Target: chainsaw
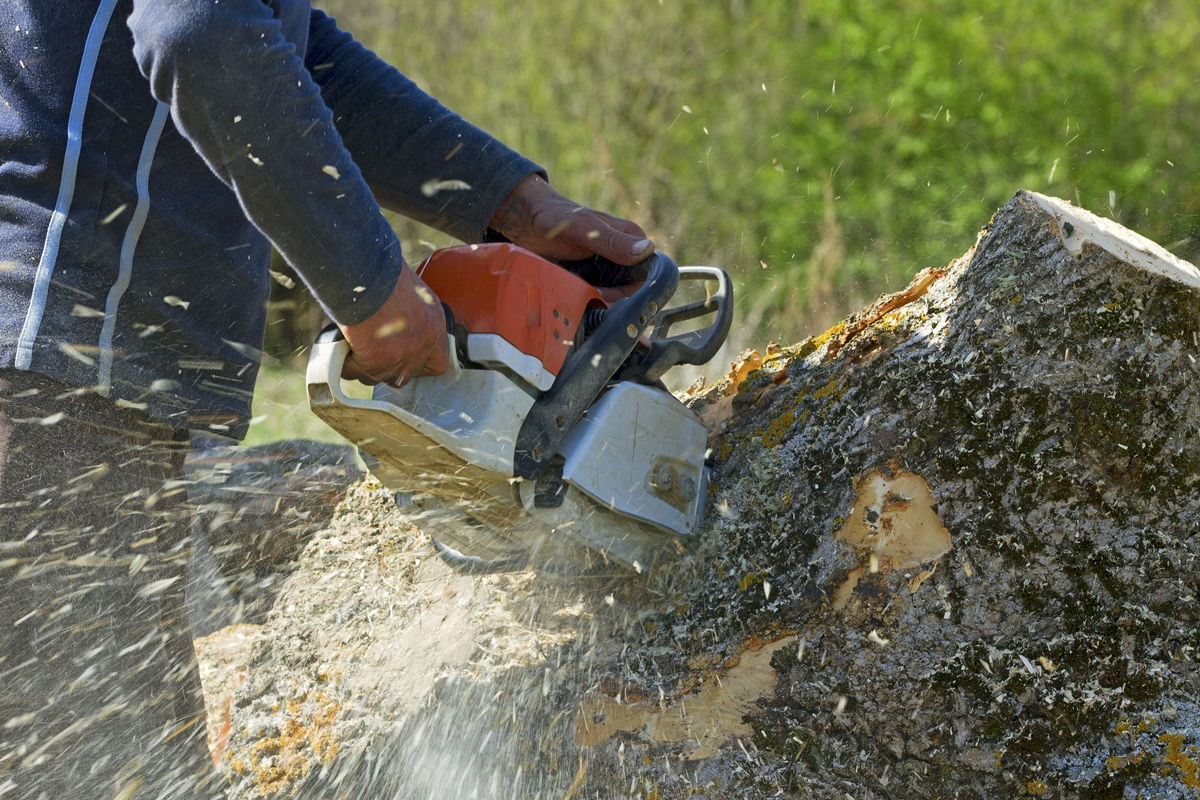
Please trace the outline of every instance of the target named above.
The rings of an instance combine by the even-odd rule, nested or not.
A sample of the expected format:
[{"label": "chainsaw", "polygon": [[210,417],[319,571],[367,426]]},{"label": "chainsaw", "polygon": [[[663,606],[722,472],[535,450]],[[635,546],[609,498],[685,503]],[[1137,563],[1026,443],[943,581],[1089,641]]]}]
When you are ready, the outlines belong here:
[{"label": "chainsaw", "polygon": [[[416,378],[400,389],[377,384],[370,400],[347,397],[340,376],[349,347],[335,325],[325,328],[312,347],[306,378],[311,409],[329,425],[358,446],[369,469],[433,540],[438,554],[456,571],[478,574],[533,568],[552,574],[598,575],[647,570],[687,549],[703,519],[707,491],[706,432],[699,418],[666,389],[660,378],[676,364],[705,365],[723,345],[732,321],[732,287],[727,273],[714,267],[680,267],[660,252],[631,269],[597,259],[560,266],[509,243],[449,247],[435,252],[415,270],[445,307],[452,364],[443,376]],[[705,298],[669,305],[681,282],[705,282]],[[595,286],[640,284],[629,296],[609,303]],[[713,317],[705,328],[692,321]]]}]

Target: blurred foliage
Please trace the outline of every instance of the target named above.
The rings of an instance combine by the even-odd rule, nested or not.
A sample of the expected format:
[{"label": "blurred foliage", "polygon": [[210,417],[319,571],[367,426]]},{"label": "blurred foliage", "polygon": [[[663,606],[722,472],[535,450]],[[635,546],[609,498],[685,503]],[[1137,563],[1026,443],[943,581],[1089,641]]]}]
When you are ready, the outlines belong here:
[{"label": "blurred foliage", "polygon": [[[1192,146],[1200,127],[1200,6],[1183,0],[1100,0],[1082,7],[1045,0],[858,0],[591,0],[583,4],[544,0],[321,0],[345,28],[451,107],[547,167],[554,183],[570,197],[639,221],[679,262],[720,264],[740,277],[743,341],[769,336],[791,340],[839,317],[852,305],[901,285],[921,267],[946,263],[969,247],[976,231],[1019,187],[1050,193],[1114,218],[1188,257],[1196,251],[1200,156]],[[408,223],[397,223],[412,261],[447,241]]]},{"label": "blurred foliage", "polygon": [[[256,383],[251,423],[243,444],[250,446],[281,440],[296,439],[345,444],[345,439],[314,414],[308,404],[304,371],[293,366],[267,363],[260,371]],[[342,385],[352,398],[367,399],[371,398],[371,389],[357,382],[347,381]]]}]

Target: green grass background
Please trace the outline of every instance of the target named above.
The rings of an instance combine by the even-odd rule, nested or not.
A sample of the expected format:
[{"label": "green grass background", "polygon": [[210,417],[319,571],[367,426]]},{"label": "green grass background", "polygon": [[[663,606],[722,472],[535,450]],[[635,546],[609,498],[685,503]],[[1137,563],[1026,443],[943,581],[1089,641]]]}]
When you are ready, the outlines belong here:
[{"label": "green grass background", "polygon": [[[308,407],[305,384],[304,367],[302,363],[286,364],[276,363],[264,366],[260,373],[256,384],[251,426],[244,445],[254,445],[286,439],[308,439],[322,442],[345,443],[344,439],[315,415]],[[352,397],[370,398],[370,388],[356,382],[344,382],[344,388]]]}]

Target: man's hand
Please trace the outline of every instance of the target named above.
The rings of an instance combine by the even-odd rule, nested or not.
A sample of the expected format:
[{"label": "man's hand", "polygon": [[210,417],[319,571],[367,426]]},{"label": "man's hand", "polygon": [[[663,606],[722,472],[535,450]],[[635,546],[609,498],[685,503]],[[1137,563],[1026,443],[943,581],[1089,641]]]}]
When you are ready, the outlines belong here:
[{"label": "man's hand", "polygon": [[635,223],[584,207],[560,194],[538,175],[530,175],[518,184],[501,204],[490,223],[490,227],[502,234],[515,244],[545,257],[561,260],[579,260],[596,254],[622,265],[631,267],[654,253],[654,245],[642,228]]},{"label": "man's hand", "polygon": [[406,264],[393,292],[379,311],[362,323],[348,326],[339,325],[352,351],[344,364],[341,377],[370,385],[385,383],[398,388],[414,377],[440,375],[449,368],[449,356],[445,317],[439,301]]}]

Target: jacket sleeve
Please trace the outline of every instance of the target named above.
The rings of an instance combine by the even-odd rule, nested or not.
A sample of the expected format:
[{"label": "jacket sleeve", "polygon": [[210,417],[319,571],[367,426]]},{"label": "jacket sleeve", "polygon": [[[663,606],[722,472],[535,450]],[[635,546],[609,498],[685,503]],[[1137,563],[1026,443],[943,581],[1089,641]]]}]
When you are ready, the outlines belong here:
[{"label": "jacket sleeve", "polygon": [[134,38],[134,53],[156,99],[170,105],[174,126],[188,139],[215,174],[232,189],[247,216],[297,271],[333,319],[346,325],[361,322],[378,310],[394,288],[403,264],[399,242],[343,143],[319,89],[269,7],[260,0],[136,0],[128,23]]},{"label": "jacket sleeve", "polygon": [[481,241],[488,223],[500,203],[520,180],[533,173],[546,174],[541,168],[441,105],[399,72],[338,28],[335,21],[320,11],[312,11],[306,65],[319,87],[346,145],[382,205],[470,243]]}]

